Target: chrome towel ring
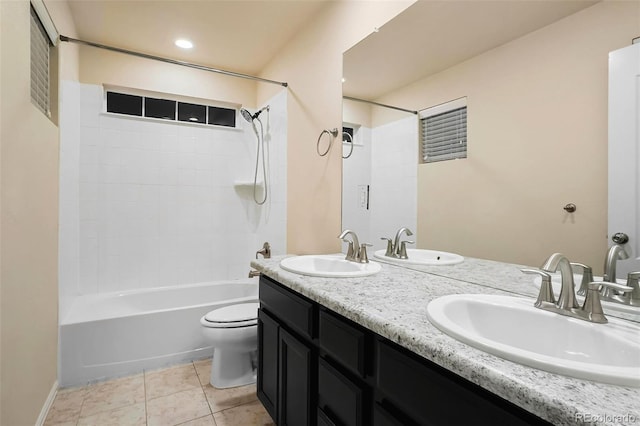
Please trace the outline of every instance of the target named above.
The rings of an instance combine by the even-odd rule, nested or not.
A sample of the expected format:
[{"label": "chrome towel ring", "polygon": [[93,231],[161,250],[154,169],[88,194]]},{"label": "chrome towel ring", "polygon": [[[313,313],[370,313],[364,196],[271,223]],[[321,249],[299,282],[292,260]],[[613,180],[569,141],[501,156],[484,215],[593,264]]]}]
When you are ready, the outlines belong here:
[{"label": "chrome towel ring", "polygon": [[343,154],[342,158],[345,159],[347,159],[352,155],[354,147],[353,138],[350,133],[345,132],[344,131],[343,136],[348,136],[348,139],[350,139],[346,142],[350,143],[350,150],[348,154],[349,155],[344,156]]},{"label": "chrome towel ring", "polygon": [[[319,136],[317,141],[317,145],[316,147],[317,151],[320,156],[326,156],[328,153],[330,149],[334,139],[336,138],[338,134],[338,128],[334,128],[330,130],[324,129]],[[328,147],[324,153],[321,153],[319,148],[320,142],[321,139],[324,134],[328,134],[331,138]]]}]

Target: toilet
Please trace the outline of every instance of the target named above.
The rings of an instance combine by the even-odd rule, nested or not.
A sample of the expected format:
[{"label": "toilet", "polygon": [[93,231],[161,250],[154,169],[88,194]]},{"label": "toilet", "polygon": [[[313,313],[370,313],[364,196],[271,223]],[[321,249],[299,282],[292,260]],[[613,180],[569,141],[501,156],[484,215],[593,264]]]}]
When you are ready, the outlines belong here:
[{"label": "toilet", "polygon": [[205,340],[214,348],[210,380],[211,385],[217,388],[229,388],[256,383],[256,368],[254,359],[257,349],[257,312],[260,304],[256,302],[231,305],[211,311],[202,317],[200,321]]}]

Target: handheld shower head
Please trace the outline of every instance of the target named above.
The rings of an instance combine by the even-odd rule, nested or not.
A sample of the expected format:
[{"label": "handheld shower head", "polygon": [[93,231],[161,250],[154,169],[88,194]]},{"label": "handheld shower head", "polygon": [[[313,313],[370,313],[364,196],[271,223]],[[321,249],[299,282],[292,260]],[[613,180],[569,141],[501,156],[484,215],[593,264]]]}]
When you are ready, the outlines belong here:
[{"label": "handheld shower head", "polygon": [[250,112],[246,109],[245,108],[241,108],[240,112],[244,119],[250,123],[252,123],[254,118]]},{"label": "handheld shower head", "polygon": [[247,109],[243,108],[241,108],[240,112],[244,119],[250,123],[252,123],[262,112],[266,110],[269,111],[270,107],[267,105],[261,109],[256,112],[256,113],[252,115]]}]

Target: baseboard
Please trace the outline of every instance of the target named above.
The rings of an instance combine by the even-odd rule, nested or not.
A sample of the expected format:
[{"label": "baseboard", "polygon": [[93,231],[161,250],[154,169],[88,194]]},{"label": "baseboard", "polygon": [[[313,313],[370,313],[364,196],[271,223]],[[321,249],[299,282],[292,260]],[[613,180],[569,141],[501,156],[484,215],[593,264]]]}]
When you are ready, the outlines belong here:
[{"label": "baseboard", "polygon": [[58,381],[56,380],[53,385],[47,398],[42,408],[39,416],[34,426],[43,426],[48,414],[51,407],[52,406],[58,391]]}]

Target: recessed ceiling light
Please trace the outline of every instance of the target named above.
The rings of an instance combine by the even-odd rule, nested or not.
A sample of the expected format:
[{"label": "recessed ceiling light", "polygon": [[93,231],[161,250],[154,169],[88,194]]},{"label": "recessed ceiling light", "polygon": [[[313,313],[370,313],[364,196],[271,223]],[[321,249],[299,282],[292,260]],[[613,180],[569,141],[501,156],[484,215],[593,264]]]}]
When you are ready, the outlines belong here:
[{"label": "recessed ceiling light", "polygon": [[181,48],[185,49],[189,49],[193,48],[193,44],[191,41],[184,39],[179,39],[175,41],[175,45]]}]

